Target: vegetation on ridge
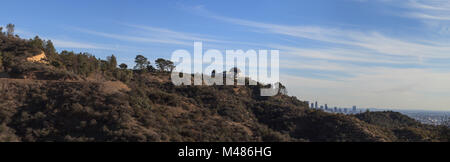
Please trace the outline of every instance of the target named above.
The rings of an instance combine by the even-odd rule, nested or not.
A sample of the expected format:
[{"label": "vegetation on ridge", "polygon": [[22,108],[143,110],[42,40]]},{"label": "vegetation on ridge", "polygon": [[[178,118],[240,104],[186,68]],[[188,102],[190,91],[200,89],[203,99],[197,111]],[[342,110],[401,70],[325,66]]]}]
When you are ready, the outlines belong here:
[{"label": "vegetation on ridge", "polygon": [[[263,85],[251,86],[175,86],[171,83],[169,73],[174,67],[172,62],[162,59],[155,60],[156,68],[142,54],[136,57],[136,65],[132,70],[125,64],[118,65],[117,58],[113,55],[104,60],[98,58],[88,53],[76,53],[68,51],[57,52],[50,40],[46,41],[37,38],[26,40],[14,35],[14,25],[8,25],[6,34],[0,29],[0,104],[0,141],[207,141],[449,141],[449,128],[422,124],[402,114],[391,112],[370,112],[354,115],[332,114],[317,110],[309,109],[306,103],[282,93],[273,97],[261,97],[258,92]],[[43,52],[46,54],[48,65],[35,62],[27,62],[26,58]]]}]

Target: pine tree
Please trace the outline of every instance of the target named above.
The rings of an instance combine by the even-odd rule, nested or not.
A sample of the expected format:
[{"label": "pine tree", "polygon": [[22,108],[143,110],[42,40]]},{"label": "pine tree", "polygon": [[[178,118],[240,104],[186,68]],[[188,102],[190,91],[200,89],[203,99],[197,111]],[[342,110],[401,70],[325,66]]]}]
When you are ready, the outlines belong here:
[{"label": "pine tree", "polygon": [[125,70],[128,68],[128,65],[124,63],[123,63],[119,65],[120,69]]},{"label": "pine tree", "polygon": [[44,52],[46,53],[47,57],[53,61],[55,58],[56,60],[57,54],[57,52],[51,40],[46,40],[48,41],[44,42]]},{"label": "pine tree", "polygon": [[37,36],[35,36],[34,39],[32,39],[30,43],[32,47],[37,48],[43,50],[44,48],[44,41]]},{"label": "pine tree", "polygon": [[0,52],[0,72],[4,71],[3,70],[3,56],[1,50]]},{"label": "pine tree", "polygon": [[157,68],[161,71],[171,72],[175,67],[173,62],[169,60],[165,60],[165,59],[160,58],[155,61],[155,62],[157,66]]},{"label": "pine tree", "polygon": [[134,69],[139,70],[145,70],[149,65],[150,67],[150,61],[147,61],[149,60],[145,57],[141,55],[137,55],[135,59],[136,67],[135,65]]},{"label": "pine tree", "polygon": [[108,66],[108,70],[113,71],[117,66],[117,60],[115,56],[113,55],[115,54],[112,55],[108,57],[107,56]]},{"label": "pine tree", "polygon": [[7,30],[7,35],[9,36],[13,36],[14,34],[15,28],[14,30],[15,26],[14,24],[9,24],[6,26]]}]

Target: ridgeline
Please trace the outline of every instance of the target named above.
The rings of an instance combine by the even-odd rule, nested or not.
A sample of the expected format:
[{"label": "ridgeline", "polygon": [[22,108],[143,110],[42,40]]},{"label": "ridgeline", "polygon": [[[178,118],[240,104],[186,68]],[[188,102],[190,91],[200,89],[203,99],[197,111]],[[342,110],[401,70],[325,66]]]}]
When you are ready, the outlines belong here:
[{"label": "ridgeline", "polygon": [[136,59],[137,67],[130,68],[125,64],[118,64],[114,55],[103,60],[87,53],[76,53],[67,51],[57,52],[50,40],[46,41],[37,38],[26,40],[14,35],[14,26],[8,25],[8,32],[0,31],[0,141],[136,141],[140,142],[151,141],[271,141],[333,141],[342,142],[346,141],[363,142],[378,141],[382,142],[397,141],[449,141],[450,128],[443,126],[424,125],[402,114],[393,112],[370,112],[354,115],[332,114],[317,110],[309,109],[306,103],[282,93],[272,97],[260,97],[259,90],[265,85],[249,86],[174,86],[170,80],[170,70],[174,68],[172,62],[162,59],[155,60],[156,68],[144,56],[138,55]]}]

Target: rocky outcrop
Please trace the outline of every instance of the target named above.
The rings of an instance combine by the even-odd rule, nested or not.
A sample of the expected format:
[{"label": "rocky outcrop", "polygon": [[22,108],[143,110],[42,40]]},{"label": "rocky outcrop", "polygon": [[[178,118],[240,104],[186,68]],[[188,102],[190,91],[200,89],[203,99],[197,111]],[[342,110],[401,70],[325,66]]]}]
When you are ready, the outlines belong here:
[{"label": "rocky outcrop", "polygon": [[46,64],[48,64],[47,58],[44,52],[41,52],[40,54],[30,57],[29,56],[26,60],[29,62],[36,62]]}]

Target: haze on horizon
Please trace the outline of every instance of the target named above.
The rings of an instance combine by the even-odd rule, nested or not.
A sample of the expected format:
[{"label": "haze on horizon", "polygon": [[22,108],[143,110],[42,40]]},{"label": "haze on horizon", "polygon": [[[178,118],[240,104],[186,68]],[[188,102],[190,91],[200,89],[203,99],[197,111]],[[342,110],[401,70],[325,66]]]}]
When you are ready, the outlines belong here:
[{"label": "haze on horizon", "polygon": [[450,111],[450,1],[442,0],[314,0],[308,1],[288,0],[275,2],[268,0],[230,1],[209,1],[205,0],[189,1],[178,0],[170,1],[129,1],[109,0],[89,1],[85,0],[73,1],[43,0],[41,1],[18,0],[2,2],[4,9],[0,11],[0,24],[12,23],[16,25],[16,31],[21,37],[31,38],[37,35],[44,39],[51,39],[59,50],[72,50],[78,52],[88,52],[102,58],[112,54],[116,55],[120,63],[127,63],[131,68],[135,56],[140,53],[153,60],[159,57],[170,58],[172,52],[178,49],[192,50],[194,41],[202,41],[205,49],[276,49],[280,50],[280,69],[282,83],[286,84],[290,95],[296,95],[300,100],[315,101],[332,106],[378,108],[438,110]]}]

